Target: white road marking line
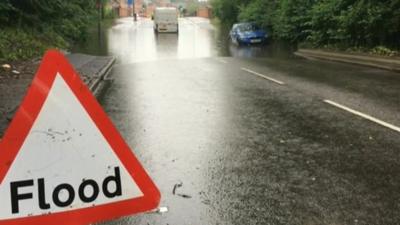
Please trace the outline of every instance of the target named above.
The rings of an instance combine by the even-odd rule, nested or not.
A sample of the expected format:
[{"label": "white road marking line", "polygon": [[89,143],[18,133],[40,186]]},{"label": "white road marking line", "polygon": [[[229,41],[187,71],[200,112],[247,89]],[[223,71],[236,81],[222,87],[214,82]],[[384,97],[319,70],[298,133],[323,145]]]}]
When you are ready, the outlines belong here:
[{"label": "white road marking line", "polygon": [[276,83],[282,85],[286,84],[285,83],[276,79],[272,78],[262,74],[256,72],[246,68],[242,67],[241,69],[247,72],[251,73],[255,75],[263,78]]},{"label": "white road marking line", "polygon": [[400,127],[398,127],[389,123],[385,122],[381,120],[368,115],[361,112],[357,111],[345,106],[338,103],[334,102],[330,100],[322,100],[326,103],[336,107],[342,109],[351,113],[359,116],[365,119],[369,120],[387,128],[391,129],[395,131],[400,132]]},{"label": "white road marking line", "polygon": [[228,62],[222,59],[216,58],[214,59],[219,62],[227,64],[226,63]]}]

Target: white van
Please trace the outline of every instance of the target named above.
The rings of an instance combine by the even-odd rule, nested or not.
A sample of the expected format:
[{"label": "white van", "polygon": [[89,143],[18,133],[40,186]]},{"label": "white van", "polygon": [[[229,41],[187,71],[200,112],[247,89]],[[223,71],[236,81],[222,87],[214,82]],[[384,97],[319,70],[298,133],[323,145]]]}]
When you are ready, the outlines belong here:
[{"label": "white van", "polygon": [[155,32],[176,32],[176,34],[179,30],[178,19],[178,11],[176,8],[170,7],[159,7],[155,9],[153,17],[154,21],[154,28]]}]

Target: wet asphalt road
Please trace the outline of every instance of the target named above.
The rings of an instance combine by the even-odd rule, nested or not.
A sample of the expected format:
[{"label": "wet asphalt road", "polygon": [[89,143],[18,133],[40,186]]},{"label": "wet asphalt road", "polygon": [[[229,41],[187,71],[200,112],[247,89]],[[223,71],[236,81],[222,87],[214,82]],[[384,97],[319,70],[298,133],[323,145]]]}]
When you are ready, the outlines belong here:
[{"label": "wet asphalt road", "polygon": [[[143,20],[134,25],[130,20],[124,19],[107,31],[107,53],[119,57],[111,77],[115,80],[101,99],[102,105],[157,185],[160,189],[162,197],[160,206],[169,208],[167,213],[151,213],[128,217],[105,223],[103,225],[152,224],[162,225],[219,224],[296,224],[300,225],[327,224],[400,224],[400,133],[323,102],[327,99],[380,119],[393,125],[400,126],[400,74],[376,69],[338,63],[304,60],[279,51],[269,51],[261,47],[242,47],[221,45],[219,31],[206,21],[198,18],[180,20],[180,35],[161,34],[157,37],[153,34],[151,21]],[[256,75],[248,71],[259,73],[284,83],[283,85]],[[182,184],[173,195],[173,189],[176,184]]]}]

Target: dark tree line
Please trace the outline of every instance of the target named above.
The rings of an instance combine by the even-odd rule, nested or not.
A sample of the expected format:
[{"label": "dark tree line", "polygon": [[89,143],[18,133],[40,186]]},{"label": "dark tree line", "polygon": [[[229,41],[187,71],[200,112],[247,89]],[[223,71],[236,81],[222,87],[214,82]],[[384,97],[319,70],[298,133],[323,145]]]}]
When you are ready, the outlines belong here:
[{"label": "dark tree line", "polygon": [[54,32],[67,39],[74,40],[81,38],[85,33],[89,21],[96,13],[96,0],[2,0],[0,3],[0,28],[14,27],[22,29],[35,30],[41,32]]},{"label": "dark tree line", "polygon": [[400,0],[212,0],[213,9],[216,16],[222,21],[226,23],[232,23],[238,21],[254,21],[271,30],[275,39],[282,39],[294,42],[306,42],[316,46],[321,46],[328,45],[348,48],[349,47],[359,47],[372,48],[378,46],[384,46],[396,49],[400,49]]},{"label": "dark tree line", "polygon": [[[56,48],[67,49],[76,41],[85,39],[87,37],[88,27],[96,21],[99,16],[97,8],[97,4],[98,0],[0,0],[0,60],[8,60],[27,59],[41,55],[47,48]],[[99,0],[99,2],[104,2],[107,0]]]}]

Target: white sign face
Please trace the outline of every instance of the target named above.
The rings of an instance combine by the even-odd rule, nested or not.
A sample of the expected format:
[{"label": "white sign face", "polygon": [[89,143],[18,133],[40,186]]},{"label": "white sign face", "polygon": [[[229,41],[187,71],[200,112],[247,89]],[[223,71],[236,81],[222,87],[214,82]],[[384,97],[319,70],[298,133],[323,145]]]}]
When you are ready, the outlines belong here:
[{"label": "white sign face", "polygon": [[59,73],[57,74],[48,96],[40,112],[22,146],[0,186],[0,216],[2,220],[41,215],[85,208],[136,198],[143,195],[132,177],[111,148],[109,144]]}]

